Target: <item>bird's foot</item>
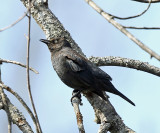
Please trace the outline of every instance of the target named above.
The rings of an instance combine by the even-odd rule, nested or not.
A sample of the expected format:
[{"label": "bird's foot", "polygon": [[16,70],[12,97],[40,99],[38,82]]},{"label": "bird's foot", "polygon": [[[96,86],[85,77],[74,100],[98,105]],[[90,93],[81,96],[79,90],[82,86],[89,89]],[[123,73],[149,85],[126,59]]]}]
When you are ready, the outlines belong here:
[{"label": "bird's foot", "polygon": [[[72,107],[74,102],[78,102],[80,105],[83,105],[81,97],[81,93],[80,95],[81,91],[79,90],[73,90],[71,100]],[[78,101],[75,99],[75,100],[72,98],[76,98],[78,99]]]}]

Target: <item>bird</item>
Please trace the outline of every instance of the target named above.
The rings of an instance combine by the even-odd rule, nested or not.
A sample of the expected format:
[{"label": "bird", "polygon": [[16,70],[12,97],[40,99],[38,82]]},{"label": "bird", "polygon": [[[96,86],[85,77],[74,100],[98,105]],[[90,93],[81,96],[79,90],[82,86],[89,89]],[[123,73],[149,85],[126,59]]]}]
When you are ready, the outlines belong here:
[{"label": "bird", "polygon": [[53,67],[59,77],[63,83],[72,88],[79,93],[86,91],[91,92],[101,97],[102,99],[107,100],[103,93],[105,91],[119,96],[134,106],[136,105],[128,98],[115,88],[113,84],[111,83],[112,79],[109,75],[93,63],[86,58],[79,54],[76,50],[72,49],[71,45],[67,39],[66,37],[57,37],[50,40],[42,39],[40,39],[40,41],[46,44],[51,54],[51,59]]}]

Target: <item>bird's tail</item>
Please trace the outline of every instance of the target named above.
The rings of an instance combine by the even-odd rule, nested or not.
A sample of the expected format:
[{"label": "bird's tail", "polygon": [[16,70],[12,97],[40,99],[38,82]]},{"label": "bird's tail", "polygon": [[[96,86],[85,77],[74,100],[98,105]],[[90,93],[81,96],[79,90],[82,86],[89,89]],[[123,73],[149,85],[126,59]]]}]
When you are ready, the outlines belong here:
[{"label": "bird's tail", "polygon": [[[128,98],[120,92],[117,90],[118,92],[116,93],[116,95],[120,96],[122,98],[130,103],[131,104],[134,106],[136,105]],[[115,93],[114,93],[115,94]]]},{"label": "bird's tail", "polygon": [[95,88],[93,92],[95,93],[105,100],[106,100],[105,95],[104,97],[103,91],[109,92],[116,95],[120,96],[122,98],[127,101],[134,106],[136,105],[128,98],[116,89],[110,81],[106,82],[99,82],[99,83],[101,87],[100,90],[97,86],[96,90]]},{"label": "bird's tail", "polygon": [[[125,96],[120,92],[116,89],[114,89],[114,92],[110,92],[119,96],[125,100],[127,101],[134,106],[136,105],[130,100],[130,99]],[[102,91],[98,90],[100,91],[92,91],[96,94],[99,95],[102,99],[107,100]]]},{"label": "bird's tail", "polygon": [[[119,96],[125,100],[127,101],[134,106],[136,105],[128,98],[116,89],[111,82],[108,83],[109,85],[107,87],[105,87],[105,91],[115,94]],[[110,83],[110,84],[109,84]],[[107,88],[107,89],[106,89]]]}]

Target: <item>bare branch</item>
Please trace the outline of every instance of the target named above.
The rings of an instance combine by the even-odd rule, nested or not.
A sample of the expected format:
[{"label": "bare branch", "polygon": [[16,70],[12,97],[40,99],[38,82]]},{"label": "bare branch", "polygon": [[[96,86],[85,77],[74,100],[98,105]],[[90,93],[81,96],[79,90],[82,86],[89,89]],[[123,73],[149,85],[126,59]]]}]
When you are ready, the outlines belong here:
[{"label": "bare branch", "polygon": [[[6,112],[8,116],[8,133],[11,133],[11,128],[12,130],[11,126],[11,122],[14,122],[16,118],[10,118],[12,117],[10,113],[12,111],[9,109],[9,105],[8,103],[9,99],[7,98],[5,97],[7,97],[4,92],[3,89],[5,89],[13,94],[22,104],[26,109],[31,116],[32,119],[34,123],[36,122],[34,117],[30,109],[29,108],[20,96],[10,88],[8,86],[4,85],[2,81],[1,80],[1,68],[0,71],[0,109],[1,109],[3,108]],[[27,125],[26,129],[23,129],[22,127],[22,131],[25,131],[26,130],[30,133],[32,133],[30,129],[31,129],[27,122],[25,121],[27,120],[23,120],[26,125],[25,126]],[[0,61],[0,67],[2,62],[3,61]],[[17,115],[19,115],[18,113],[20,112],[18,112]],[[22,114],[21,116],[23,117]],[[18,117],[17,118],[18,120]]]},{"label": "bare branch", "polygon": [[159,30],[160,28],[160,27],[139,27],[127,26],[123,26],[124,28],[131,29],[137,29],[150,30]]},{"label": "bare branch", "polygon": [[[24,133],[33,133],[33,131],[31,127],[28,122],[27,122],[25,118],[22,114],[20,111],[19,113],[19,111],[10,101],[6,95],[5,95],[7,106],[8,104],[8,108],[10,115],[11,121],[18,126],[20,130]],[[3,102],[1,101],[2,99],[1,94],[0,96],[0,102]],[[3,107],[2,109],[4,109],[6,111]],[[0,88],[2,88],[1,86]]]},{"label": "bare branch", "polygon": [[2,87],[0,87],[0,92],[1,98],[3,105],[4,109],[6,112],[8,119],[8,133],[11,133],[12,131],[12,125],[10,113],[8,105],[6,98],[6,95],[5,95]]},{"label": "bare branch", "polygon": [[[5,95],[2,87],[0,87],[0,98],[1,96],[0,100],[2,101],[1,104],[2,106],[3,104],[3,107],[7,114],[8,120],[8,133],[11,133],[12,131],[12,124],[10,114],[8,107],[7,100],[6,101],[6,96]],[[1,76],[1,68],[2,62],[0,62],[0,85],[2,83]]]},{"label": "bare branch", "polygon": [[[26,68],[26,65],[22,64],[22,63],[10,60],[1,59],[0,57],[0,62],[9,63],[15,64],[20,66]],[[30,67],[29,69],[35,73],[38,74],[40,73],[36,70]]]},{"label": "bare branch", "polygon": [[150,0],[150,1],[146,9],[141,13],[137,15],[128,17],[123,17],[125,18],[121,17],[120,17],[110,14],[109,15],[113,16],[113,18],[124,20],[129,19],[136,18],[141,16],[147,12],[151,5],[152,1],[153,0]]},{"label": "bare branch", "polygon": [[131,68],[142,71],[147,72],[154,75],[159,76],[160,76],[160,68],[154,66],[149,64],[150,63],[144,62],[142,62],[138,60],[135,60],[126,58],[116,57],[110,56],[108,57],[90,57],[89,60],[94,63],[98,66],[119,66],[124,67]]},{"label": "bare branch", "polygon": [[[79,133],[85,133],[85,130],[83,124],[83,117],[80,111],[79,105],[81,105],[81,95],[79,99],[79,97],[74,97],[72,100],[72,105],[73,105],[77,120],[77,124],[79,129]],[[74,94],[73,92],[72,97]]]},{"label": "bare branch", "polygon": [[[28,10],[25,14],[24,12],[24,15],[20,17],[20,18],[10,25],[4,28],[0,29],[0,32],[4,31],[14,26],[24,18],[27,16],[28,12]],[[30,3],[32,4],[36,1],[34,0]],[[29,10],[31,7],[28,9]]]},{"label": "bare branch", "polygon": [[3,84],[4,83],[1,84],[0,82],[0,86],[8,91],[16,97],[23,106],[27,111],[31,117],[35,125],[36,125],[36,121],[34,116],[31,110],[30,109],[21,97],[13,90],[8,86]]},{"label": "bare branch", "polygon": [[[151,1],[149,0],[131,0],[134,1],[144,3],[149,3]],[[160,2],[160,0],[152,0],[152,3],[156,3]]]},{"label": "bare branch", "polygon": [[101,15],[109,22],[118,29],[129,38],[134,42],[141,48],[149,54],[150,54],[151,57],[155,57],[156,59],[160,61],[160,56],[144,44],[139,40],[136,38],[128,31],[120,24],[115,21],[112,16],[105,12],[99,7],[91,0],[84,0],[94,9]]},{"label": "bare branch", "polygon": [[24,13],[24,15],[20,17],[20,18],[10,25],[4,28],[0,29],[0,32],[4,31],[12,27],[22,20],[25,16],[26,18],[26,16],[28,12]]},{"label": "bare branch", "polygon": [[31,2],[32,1],[28,0],[29,5],[28,12],[29,12],[28,19],[28,30],[27,45],[27,58],[26,56],[27,60],[27,70],[26,68],[27,72],[26,70],[27,74],[27,83],[29,95],[33,109],[36,121],[36,127],[37,133],[42,133],[41,127],[39,121],[38,117],[34,103],[33,98],[31,91],[30,81],[29,68],[29,60],[30,46],[30,38],[31,24],[31,13],[30,9],[31,7]]},{"label": "bare branch", "polygon": [[108,99],[108,97],[105,92],[104,95],[106,96],[107,100],[107,101],[105,101],[99,97],[96,96],[96,94],[89,92],[85,93],[84,94],[89,102],[92,106],[94,110],[95,114],[95,121],[97,124],[101,124],[99,129],[98,132],[99,133],[107,133],[105,132],[110,131],[112,133],[134,133],[134,131],[126,126],[123,122],[123,121],[119,115],[117,113],[114,108],[111,104],[109,100]]}]

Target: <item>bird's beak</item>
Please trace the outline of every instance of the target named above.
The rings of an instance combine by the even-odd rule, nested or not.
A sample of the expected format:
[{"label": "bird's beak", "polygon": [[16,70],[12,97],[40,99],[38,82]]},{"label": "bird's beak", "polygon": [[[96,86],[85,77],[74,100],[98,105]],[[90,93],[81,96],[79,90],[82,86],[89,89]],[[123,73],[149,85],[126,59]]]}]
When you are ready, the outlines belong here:
[{"label": "bird's beak", "polygon": [[40,41],[48,45],[50,42],[49,40],[44,39],[40,39]]}]

